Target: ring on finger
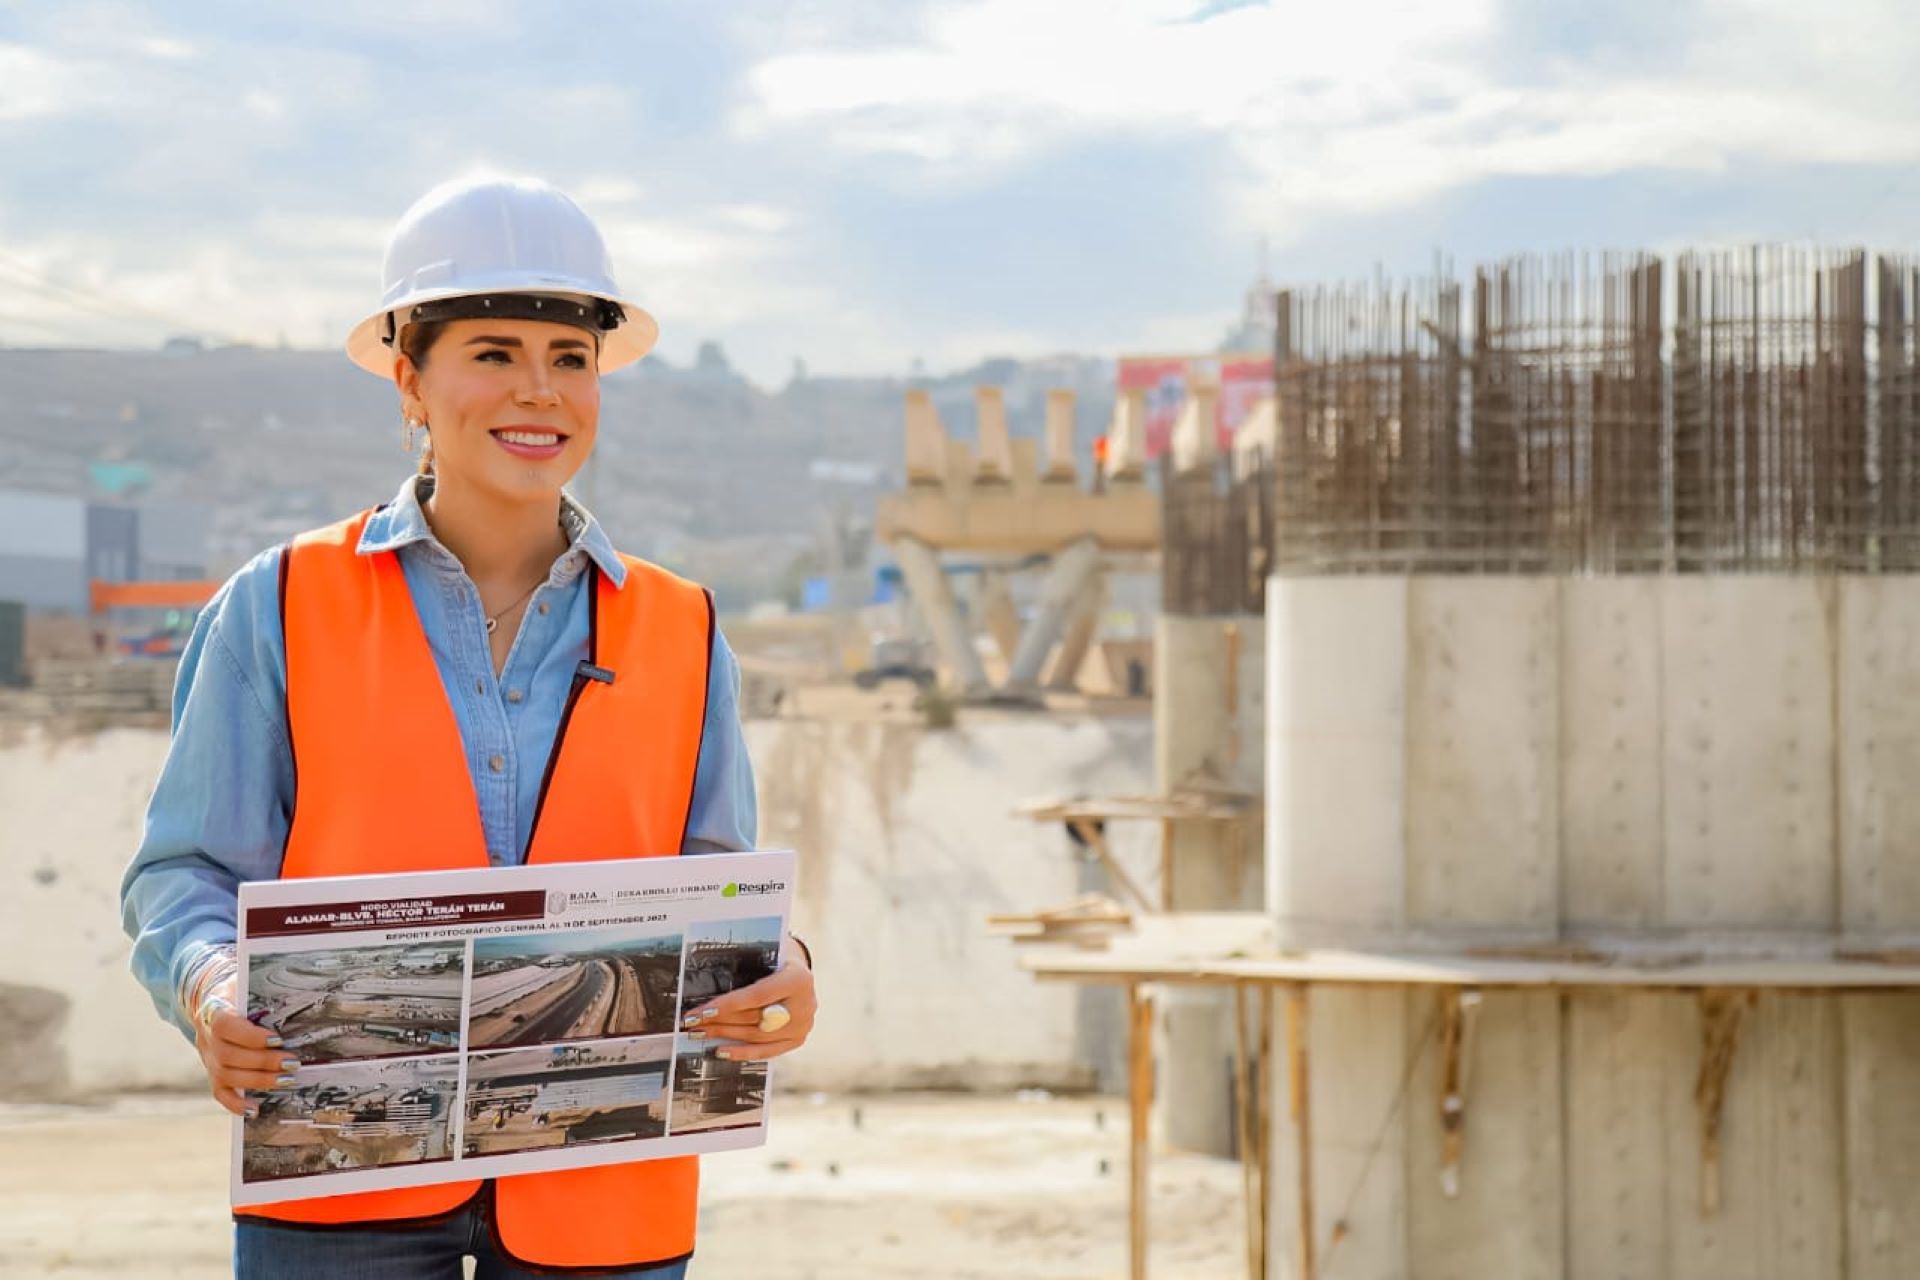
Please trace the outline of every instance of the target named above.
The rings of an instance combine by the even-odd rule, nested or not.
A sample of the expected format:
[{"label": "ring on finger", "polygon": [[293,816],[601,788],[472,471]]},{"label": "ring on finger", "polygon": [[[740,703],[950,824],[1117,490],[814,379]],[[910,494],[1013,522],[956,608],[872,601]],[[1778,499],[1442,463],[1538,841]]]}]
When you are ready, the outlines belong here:
[{"label": "ring on finger", "polygon": [[764,1007],[761,1011],[757,1029],[764,1033],[772,1033],[785,1027],[791,1020],[790,1012],[784,1004],[777,1002]]}]

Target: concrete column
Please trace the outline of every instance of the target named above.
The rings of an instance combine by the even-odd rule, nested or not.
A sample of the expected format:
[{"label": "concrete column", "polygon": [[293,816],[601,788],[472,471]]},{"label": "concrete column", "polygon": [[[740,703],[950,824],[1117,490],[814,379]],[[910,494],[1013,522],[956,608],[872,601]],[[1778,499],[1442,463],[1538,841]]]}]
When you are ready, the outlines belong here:
[{"label": "concrete column", "polygon": [[1005,661],[1010,665],[1017,650],[1020,633],[1020,620],[1013,600],[1006,570],[987,570],[981,585],[981,614],[988,630],[998,646]]},{"label": "concrete column", "polygon": [[941,485],[946,481],[948,457],[948,440],[946,431],[926,390],[911,390],[906,397],[904,441],[905,467],[909,484]]},{"label": "concrete column", "polygon": [[[1259,617],[1186,617],[1163,615],[1157,622],[1155,640],[1155,748],[1157,784],[1163,792],[1195,786],[1259,794],[1264,774],[1265,624]],[[1177,1147],[1224,1156],[1232,1150],[1231,1065],[1236,1041],[1232,993],[1207,987],[1170,990],[1163,1001],[1161,1124],[1168,1141]],[[1259,816],[1251,813],[1242,826],[1205,820],[1167,824],[1167,899],[1174,911],[1258,909],[1264,898]]]},{"label": "concrete column", "polygon": [[1040,605],[1022,637],[1008,675],[1008,690],[1030,690],[1036,686],[1042,665],[1065,626],[1068,614],[1099,565],[1099,546],[1091,537],[1080,539],[1056,556],[1043,589]]},{"label": "concrete column", "polygon": [[1072,390],[1054,389],[1047,393],[1042,481],[1068,483],[1076,479],[1077,469],[1074,454],[1075,399]]},{"label": "concrete column", "polygon": [[984,696],[991,688],[969,633],[959,614],[937,555],[930,546],[911,538],[899,538],[893,547],[909,592],[940,653],[951,671],[963,697]]},{"label": "concrete column", "polygon": [[1174,469],[1178,472],[1200,471],[1210,474],[1219,457],[1218,436],[1218,414],[1219,384],[1198,380],[1191,387],[1189,397],[1174,425],[1170,444],[1173,454]]},{"label": "concrete column", "polygon": [[1105,572],[1098,572],[1090,579],[1075,605],[1056,656],[1048,687],[1060,691],[1070,691],[1076,688],[1078,675],[1097,630],[1107,594]]},{"label": "concrete column", "polygon": [[977,423],[977,455],[974,477],[976,482],[1003,483],[1011,480],[1013,472],[1012,451],[1002,389],[996,386],[980,386],[975,389]]},{"label": "concrete column", "polygon": [[1147,459],[1145,391],[1138,388],[1122,392],[1117,400],[1108,433],[1108,453],[1104,475],[1113,482],[1139,481],[1144,475]]}]

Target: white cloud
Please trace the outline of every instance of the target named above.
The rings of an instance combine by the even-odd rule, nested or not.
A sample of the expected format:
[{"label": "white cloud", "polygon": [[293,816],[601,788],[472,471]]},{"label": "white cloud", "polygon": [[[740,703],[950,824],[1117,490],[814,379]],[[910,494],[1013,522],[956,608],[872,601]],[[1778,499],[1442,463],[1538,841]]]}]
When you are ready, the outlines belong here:
[{"label": "white cloud", "polygon": [[70,114],[106,100],[92,67],[33,48],[15,44],[0,44],[0,123]]},{"label": "white cloud", "polygon": [[715,212],[717,216],[725,222],[748,231],[772,234],[784,231],[793,224],[793,216],[789,211],[766,204],[740,203],[720,206]]},{"label": "white cloud", "polygon": [[1707,26],[1672,71],[1657,78],[1582,68],[1575,61],[1501,47],[1496,11],[1484,0],[1448,4],[1361,0],[1335,6],[1248,6],[1193,24],[1194,0],[1051,0],[977,0],[933,23],[921,44],[774,55],[758,65],[734,127],[745,137],[800,133],[845,153],[898,155],[919,162],[927,179],[966,181],[1090,136],[1228,138],[1245,171],[1237,189],[1195,195],[1229,200],[1240,226],[1287,230],[1334,212],[1390,208],[1495,175],[1597,175],[1648,166],[1714,171],[1742,158],[1797,162],[1902,162],[1920,159],[1920,97],[1908,87],[1920,40],[1905,12],[1884,0],[1856,6],[1845,17],[1787,0],[1745,0],[1707,12]]}]

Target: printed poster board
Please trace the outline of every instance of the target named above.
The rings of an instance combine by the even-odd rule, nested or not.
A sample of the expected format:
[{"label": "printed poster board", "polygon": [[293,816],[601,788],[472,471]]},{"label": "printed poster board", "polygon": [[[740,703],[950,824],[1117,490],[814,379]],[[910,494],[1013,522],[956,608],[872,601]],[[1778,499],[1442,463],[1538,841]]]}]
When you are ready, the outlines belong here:
[{"label": "printed poster board", "polygon": [[302,1061],[291,1085],[258,1096],[258,1116],[234,1121],[231,1203],[241,1205],[753,1147],[765,1141],[770,1064],[727,1062],[714,1054],[725,1042],[689,1039],[679,1031],[684,1012],[772,973],[783,961],[794,864],[792,852],[755,852],[406,874],[255,882],[240,886],[240,999],[250,1018],[283,1037],[286,1053]]}]

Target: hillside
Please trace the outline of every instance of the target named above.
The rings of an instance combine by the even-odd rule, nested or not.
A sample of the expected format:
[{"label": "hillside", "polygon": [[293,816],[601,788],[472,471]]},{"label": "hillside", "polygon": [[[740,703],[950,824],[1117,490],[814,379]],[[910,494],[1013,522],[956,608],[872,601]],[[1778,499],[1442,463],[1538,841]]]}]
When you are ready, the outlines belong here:
[{"label": "hillside", "polygon": [[[394,392],[332,352],[184,347],[163,352],[0,349],[0,485],[86,494],[90,463],[108,461],[142,463],[151,475],[150,495],[216,508],[212,568],[222,572],[278,538],[387,498],[406,471]],[[594,467],[575,484],[624,547],[674,563],[739,560],[762,565],[781,548],[797,549],[813,535],[825,510],[870,511],[876,495],[898,483],[903,395],[910,384],[929,387],[955,435],[972,433],[972,386],[987,381],[1004,387],[1015,433],[1038,433],[1048,387],[1071,387],[1080,394],[1078,432],[1084,449],[1106,424],[1112,405],[1112,363],[1074,356],[1024,363],[1005,359],[929,380],[806,378],[769,393],[734,374],[714,347],[696,368],[677,368],[653,358],[605,380],[601,438]]]}]

